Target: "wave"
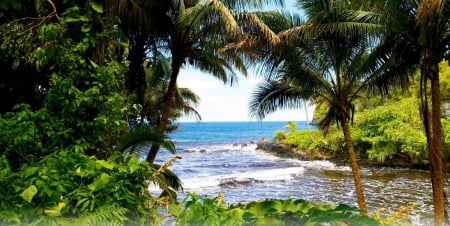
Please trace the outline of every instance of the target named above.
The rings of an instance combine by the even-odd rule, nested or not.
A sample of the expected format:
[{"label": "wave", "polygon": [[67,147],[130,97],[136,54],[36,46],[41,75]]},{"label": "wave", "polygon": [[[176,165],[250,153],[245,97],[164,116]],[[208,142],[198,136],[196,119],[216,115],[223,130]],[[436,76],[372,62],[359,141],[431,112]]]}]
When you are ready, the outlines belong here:
[{"label": "wave", "polygon": [[202,153],[206,152],[227,151],[231,151],[235,150],[244,151],[251,151],[256,150],[257,145],[256,144],[256,143],[229,143],[225,144],[193,144],[179,147],[179,149],[177,146],[177,151],[187,152],[192,153],[190,152]]},{"label": "wave", "polygon": [[278,181],[285,181],[290,180],[304,172],[304,167],[288,167],[290,168],[276,169],[272,169],[260,170],[248,172],[244,172],[234,173],[223,175],[204,175],[189,179],[185,179],[181,178],[185,190],[195,190],[200,188],[215,187],[231,186],[244,185],[254,183],[260,183]]}]

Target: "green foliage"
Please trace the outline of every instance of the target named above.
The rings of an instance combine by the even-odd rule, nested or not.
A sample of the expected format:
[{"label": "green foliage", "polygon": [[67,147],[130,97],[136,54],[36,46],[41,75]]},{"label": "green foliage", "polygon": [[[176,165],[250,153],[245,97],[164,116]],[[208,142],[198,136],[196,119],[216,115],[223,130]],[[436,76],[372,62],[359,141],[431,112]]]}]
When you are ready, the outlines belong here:
[{"label": "green foliage", "polygon": [[238,208],[228,208],[224,203],[224,199],[222,193],[219,197],[212,199],[205,197],[200,197],[196,194],[190,193],[187,197],[182,200],[181,203],[169,205],[169,212],[175,216],[175,220],[177,224],[182,225],[209,225],[213,226],[226,225],[242,225],[243,211]]},{"label": "green foliage", "polygon": [[368,147],[367,152],[369,159],[375,159],[382,162],[397,155],[405,155],[405,159],[409,159],[410,163],[422,159],[427,158],[427,147],[426,138],[422,128],[422,123],[419,115],[417,99],[413,97],[408,98],[402,98],[397,101],[393,101],[386,103],[382,106],[360,112],[357,117],[352,131],[354,135],[355,146],[361,145],[364,147]]},{"label": "green foliage", "polygon": [[289,121],[287,125],[284,127],[287,128],[290,133],[294,132],[296,130],[296,126],[297,126],[295,122]]},{"label": "green foliage", "polygon": [[322,135],[320,131],[316,130],[312,131],[304,130],[299,130],[288,133],[286,136],[286,139],[283,141],[287,144],[293,145],[301,149],[306,150],[310,149],[310,145],[314,143],[315,140],[319,139]]},{"label": "green foliage", "polygon": [[357,208],[348,206],[343,204],[337,205],[315,203],[303,200],[279,199],[268,199],[257,201],[253,201],[246,203],[240,203],[228,206],[224,204],[224,198],[222,194],[217,197],[212,199],[205,197],[202,198],[194,194],[190,194],[179,204],[174,204],[169,206],[169,212],[175,216],[175,222],[179,225],[349,225],[381,225],[378,221],[373,218],[361,214]]},{"label": "green foliage", "polygon": [[281,130],[276,130],[278,131],[275,131],[274,141],[283,141],[285,140],[287,135],[286,134],[285,132]]},{"label": "green foliage", "polygon": [[344,136],[341,130],[334,126],[335,127],[330,127],[327,133],[314,140],[310,147],[313,150],[317,151],[321,151],[337,155],[339,155],[343,153],[346,153],[346,147],[345,143]]},{"label": "green foliage", "polygon": [[[153,180],[153,169],[145,162],[141,162],[137,156],[126,163],[125,156],[119,153],[106,160],[99,160],[94,157],[89,157],[80,153],[63,150],[47,156],[35,164],[26,165],[20,172],[1,179],[0,183],[2,191],[8,191],[0,193],[0,221],[4,223],[37,223],[43,220],[51,220],[55,221],[73,219],[74,221],[82,219],[93,219],[94,216],[99,219],[123,222],[127,221],[134,222],[145,222],[152,213],[151,208],[152,204],[148,201],[152,198],[147,190],[149,182]],[[1,169],[2,174],[10,173],[7,158],[2,158],[2,164],[7,167]],[[108,210],[115,209],[114,215]]]},{"label": "green foliage", "polygon": [[345,151],[345,144],[342,132],[335,127],[331,127],[326,135],[318,130],[294,130],[288,133],[285,133],[281,131],[282,135],[277,134],[275,140],[277,138],[285,143],[296,147],[301,149],[305,151],[316,152],[324,152],[334,154],[339,154]]}]

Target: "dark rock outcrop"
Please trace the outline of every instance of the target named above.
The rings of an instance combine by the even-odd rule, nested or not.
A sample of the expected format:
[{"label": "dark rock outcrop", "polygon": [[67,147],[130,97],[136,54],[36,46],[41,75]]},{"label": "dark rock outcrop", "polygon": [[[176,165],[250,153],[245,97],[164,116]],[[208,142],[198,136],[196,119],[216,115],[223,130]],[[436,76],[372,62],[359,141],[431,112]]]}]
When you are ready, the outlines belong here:
[{"label": "dark rock outcrop", "polygon": [[331,158],[331,156],[328,156],[321,154],[307,152],[286,144],[277,142],[270,141],[266,139],[263,139],[259,141],[258,140],[256,149],[266,151],[275,155],[281,157],[293,158],[306,161],[317,160],[327,160]]}]

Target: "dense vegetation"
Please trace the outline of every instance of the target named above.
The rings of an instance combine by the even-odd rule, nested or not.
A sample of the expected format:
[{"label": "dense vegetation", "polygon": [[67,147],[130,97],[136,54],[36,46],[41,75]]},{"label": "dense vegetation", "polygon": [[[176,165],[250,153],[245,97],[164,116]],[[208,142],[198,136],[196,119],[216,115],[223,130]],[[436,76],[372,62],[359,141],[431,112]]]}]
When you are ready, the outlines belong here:
[{"label": "dense vegetation", "polygon": [[[406,154],[412,161],[430,159],[435,205],[435,221],[438,226],[444,224],[444,203],[441,130],[439,69],[436,65],[448,56],[448,1],[388,1],[388,5],[377,1],[297,1],[308,16],[306,21],[295,15],[278,12],[258,12],[266,2],[282,7],[284,1],[219,1],[153,0],[149,1],[69,0],[2,0],[0,4],[0,94],[2,102],[0,109],[0,222],[6,224],[28,225],[65,224],[158,224],[173,216],[176,224],[248,225],[282,224],[286,223],[311,224],[326,222],[333,224],[381,224],[367,215],[353,144],[358,152],[383,161],[395,154]],[[176,192],[183,189],[179,180],[168,168],[177,161],[176,155],[162,166],[152,163],[159,150],[175,152],[175,147],[166,135],[176,129],[176,120],[182,115],[199,116],[194,107],[200,99],[187,88],[177,87],[177,76],[186,63],[208,73],[222,82],[232,84],[239,72],[245,75],[252,65],[257,65],[267,72],[268,85],[259,91],[281,88],[280,98],[266,105],[263,92],[252,105],[263,109],[252,109],[262,119],[265,113],[289,106],[299,108],[306,101],[325,103],[326,111],[320,123],[322,129],[328,129],[332,122],[339,122],[344,130],[345,145],[351,161],[360,210],[344,205],[334,206],[298,200],[266,200],[228,206],[223,204],[223,197],[212,199],[192,196],[177,204]],[[411,74],[419,65],[421,70],[419,89],[424,135],[419,132],[417,120],[404,111],[385,111],[389,106],[370,109],[357,116],[353,139],[348,131],[358,98],[375,87],[380,88],[382,94],[390,93],[393,84],[407,86]],[[400,135],[386,129],[387,125],[399,125],[404,133],[411,125],[415,134],[405,141]],[[147,191],[151,182],[162,188],[161,196],[153,197]],[[293,140],[294,144],[333,150],[331,145],[310,144]],[[414,97],[401,97],[396,104],[413,106]],[[405,125],[389,121],[404,117]],[[323,135],[312,133],[313,139]],[[449,123],[443,120],[444,130]],[[426,90],[430,81],[432,90]]]},{"label": "dense vegetation", "polygon": [[[419,101],[417,98],[419,92],[416,80],[407,91],[397,90],[386,97],[374,96],[369,95],[357,103],[357,111],[351,129],[353,135],[354,145],[360,160],[373,160],[375,164],[394,166],[392,165],[411,167],[428,168],[429,159],[427,147],[427,142],[425,133],[423,129],[420,112],[418,111]],[[277,132],[275,140],[288,144],[308,152],[328,154],[337,157],[341,157],[345,150],[345,144],[344,139],[338,128],[334,126],[325,134],[317,130],[308,131],[295,129],[296,124],[288,124],[285,131],[281,130]],[[448,100],[448,87],[450,76],[450,68],[446,61],[441,64],[443,90],[442,95],[443,99]],[[449,149],[450,141],[448,136],[444,136],[444,142],[445,146],[444,153],[444,158],[446,163],[450,157]],[[442,128],[445,134],[450,130],[450,119],[446,117],[442,119]],[[314,114],[315,121],[319,120],[325,112],[319,105]],[[449,114],[443,110],[444,115]]]}]

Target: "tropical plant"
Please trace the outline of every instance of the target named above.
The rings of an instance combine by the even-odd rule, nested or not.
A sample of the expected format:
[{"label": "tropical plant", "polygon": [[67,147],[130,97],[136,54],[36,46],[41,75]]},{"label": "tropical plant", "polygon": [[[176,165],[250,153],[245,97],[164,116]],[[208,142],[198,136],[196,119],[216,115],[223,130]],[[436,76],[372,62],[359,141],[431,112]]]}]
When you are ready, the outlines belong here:
[{"label": "tropical plant", "polygon": [[[449,58],[449,44],[450,37],[449,33],[450,9],[449,1],[443,0],[425,0],[423,1],[393,1],[388,4],[378,5],[379,8],[389,13],[385,16],[387,27],[389,27],[387,35],[381,39],[382,47],[385,51],[384,57],[381,61],[388,61],[390,65],[397,64],[391,71],[397,71],[394,69],[400,67],[412,68],[420,66],[421,76],[420,88],[421,92],[421,105],[420,110],[423,117],[423,122],[426,134],[430,160],[430,168],[433,193],[435,220],[435,225],[444,225],[445,219],[445,200],[443,162],[443,147],[441,117],[441,108],[439,64],[442,60]],[[389,86],[391,79],[385,77],[379,81],[386,87]],[[431,86],[431,105],[429,102],[428,86]],[[392,76],[390,77],[398,80],[399,76]]]},{"label": "tropical plant", "polygon": [[[73,224],[85,224],[94,220],[109,220],[113,223],[129,221],[140,223],[148,221],[153,209],[148,187],[148,183],[157,183],[165,190],[182,188],[179,180],[167,167],[171,164],[160,166],[147,164],[135,156],[128,158],[120,148],[127,148],[128,144],[143,140],[136,138],[135,133],[129,133],[123,143],[119,142],[120,131],[127,126],[123,117],[129,109],[122,94],[124,79],[127,63],[117,56],[115,50],[121,46],[115,25],[105,16],[103,6],[97,2],[89,1],[70,2],[34,1],[50,13],[37,17],[32,15],[2,24],[2,59],[3,67],[11,66],[11,58],[18,58],[15,67],[33,67],[34,72],[41,73],[52,82],[47,86],[42,86],[41,94],[45,94],[42,102],[32,107],[19,101],[14,103],[16,107],[0,116],[0,151],[2,170],[0,203],[1,209],[1,223],[10,224],[48,223],[67,224],[66,218],[81,217],[80,221],[74,220]],[[14,39],[16,33],[27,37],[18,41],[19,45],[3,45],[9,38]],[[162,136],[147,132],[146,141],[150,140],[154,143],[161,141]],[[173,144],[165,148],[174,149]],[[23,51],[25,60],[20,58]],[[113,216],[111,211],[118,211]]]},{"label": "tropical plant", "polygon": [[300,108],[303,101],[312,100],[318,104],[325,104],[327,110],[325,115],[320,119],[319,128],[326,131],[333,122],[337,122],[342,127],[352,169],[358,202],[360,209],[366,210],[364,195],[356,155],[350,133],[350,124],[355,110],[354,101],[360,97],[362,91],[376,74],[368,73],[369,52],[371,48],[367,31],[379,28],[366,20],[361,20],[368,12],[352,11],[349,5],[345,2],[337,1],[298,1],[306,15],[307,20],[304,24],[300,19],[285,18],[277,21],[277,30],[280,30],[280,24],[288,25],[279,34],[281,41],[275,48],[271,48],[268,56],[263,56],[259,59],[264,67],[269,67],[271,75],[266,81],[257,87],[250,105],[250,112],[255,116],[262,118],[269,113],[282,108]]},{"label": "tropical plant", "polygon": [[281,199],[267,199],[230,205],[226,205],[223,194],[219,194],[219,196],[214,198],[201,197],[191,193],[178,204],[169,206],[169,212],[175,216],[175,222],[180,225],[279,225],[345,225],[349,224],[362,225],[381,225],[377,220],[367,216],[361,216],[359,209],[342,204],[337,206],[325,203],[316,203],[303,200]]},{"label": "tropical plant", "polygon": [[[234,13],[255,7],[261,7],[264,1],[221,1],[217,0],[197,1],[174,0],[172,1],[156,1],[144,2],[122,1],[116,2],[120,6],[110,8],[115,9],[123,22],[122,27],[131,42],[131,46],[136,49],[134,56],[130,50],[130,60],[137,62],[135,72],[130,72],[128,78],[129,87],[144,87],[144,76],[142,68],[142,59],[147,58],[147,53],[154,54],[158,51],[169,55],[171,65],[168,80],[168,85],[165,90],[160,113],[161,117],[157,124],[158,131],[164,132],[169,123],[172,112],[176,111],[173,105],[177,90],[177,79],[181,68],[187,64],[206,72],[226,83],[233,84],[237,78],[236,70],[246,74],[246,68],[238,55],[232,51],[219,51],[220,48],[241,35],[241,31],[236,20]],[[158,145],[153,145],[147,156],[147,161],[153,162],[159,149]],[[281,3],[283,1],[277,0],[269,2]]]},{"label": "tropical plant", "polygon": [[[164,98],[161,116],[161,119],[158,124],[158,130],[163,132],[168,122],[168,118],[173,107],[172,100],[175,95],[178,75],[181,69],[186,62],[203,71],[210,73],[225,83],[229,82],[231,84],[235,81],[237,76],[233,70],[236,69],[246,74],[245,68],[241,60],[235,53],[229,52],[220,52],[218,49],[226,44],[233,38],[240,34],[240,29],[231,11],[225,4],[218,0],[202,1],[192,1],[174,1],[173,9],[170,13],[171,19],[171,23],[166,26],[170,29],[166,38],[168,51],[171,53],[171,73],[169,77],[169,84]],[[153,144],[147,157],[147,161],[153,162],[158,151],[159,147]]]},{"label": "tropical plant", "polygon": [[356,116],[352,132],[355,138],[355,145],[360,145],[368,149],[367,152],[369,159],[375,159],[382,162],[393,157],[401,158],[409,162],[418,163],[422,160],[428,159],[428,155],[426,151],[426,138],[422,126],[419,113],[417,107],[419,104],[416,97],[404,97],[397,101],[389,100],[383,105],[372,109],[366,109],[359,112]]},{"label": "tropical plant", "polygon": [[[151,66],[146,66],[146,74],[145,78],[146,86],[142,103],[142,110],[141,123],[144,121],[151,125],[157,125],[161,120],[161,113],[163,104],[164,96],[167,90],[170,71],[171,71],[170,63],[170,59],[165,58],[162,54],[157,54],[153,61]],[[173,127],[171,122],[175,119],[183,115],[186,116],[192,116],[201,121],[201,115],[195,110],[195,105],[199,104],[200,98],[188,88],[185,88],[176,86],[176,91],[172,101],[173,110],[170,115],[169,123],[166,127],[166,131],[172,131]]]},{"label": "tropical plant", "polygon": [[3,192],[0,196],[0,222],[7,224],[47,224],[51,223],[60,224],[85,224],[86,222],[103,221],[98,223],[128,223],[142,224],[149,221],[150,217],[158,216],[156,205],[161,201],[149,194],[148,189],[149,184],[159,180],[169,180],[170,172],[167,168],[170,164],[165,165],[157,169],[152,169],[148,163],[140,160],[138,155],[127,161],[125,155],[118,153],[106,160],[101,160],[79,153],[64,150],[48,155],[38,162],[24,165],[21,172],[12,172],[7,159],[2,157],[2,178],[0,182]]},{"label": "tropical plant", "polygon": [[[46,21],[54,21],[57,16],[55,5],[51,8],[50,1],[3,1],[0,5],[0,66],[2,73],[0,80],[0,95],[2,98],[2,103],[0,106],[0,114],[12,111],[14,106],[18,103],[24,103],[28,104],[35,110],[42,107],[46,91],[50,85],[50,73],[48,68],[42,68],[36,69],[34,63],[35,62],[34,53],[35,49],[43,45],[38,35],[39,29],[39,25]],[[24,18],[34,18],[32,19],[22,19]]]}]

